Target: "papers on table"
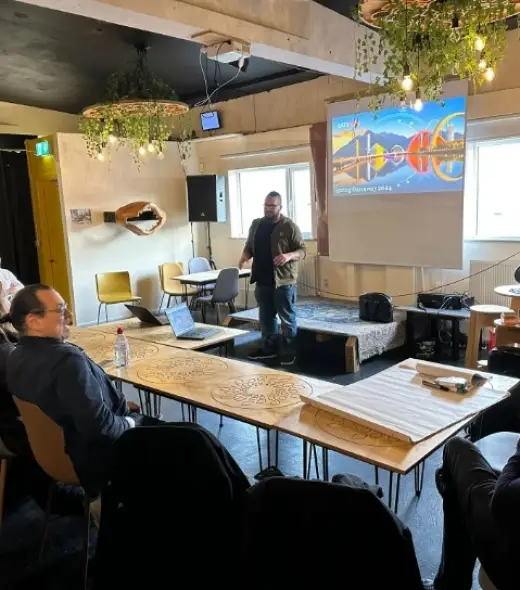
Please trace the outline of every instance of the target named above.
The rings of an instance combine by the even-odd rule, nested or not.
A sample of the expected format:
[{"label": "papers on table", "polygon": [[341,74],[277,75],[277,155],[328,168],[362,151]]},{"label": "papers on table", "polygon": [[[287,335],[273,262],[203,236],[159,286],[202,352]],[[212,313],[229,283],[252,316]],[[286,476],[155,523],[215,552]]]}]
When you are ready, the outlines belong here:
[{"label": "papers on table", "polygon": [[433,378],[446,375],[463,376],[472,380],[476,372],[462,369],[452,369],[445,365],[417,361],[410,359],[404,363],[393,367],[374,376],[348,386],[313,396],[300,396],[304,402],[410,443],[416,443],[495,404],[509,395],[508,391],[493,387],[492,382],[474,388],[465,395],[426,387],[422,383],[425,375]]}]

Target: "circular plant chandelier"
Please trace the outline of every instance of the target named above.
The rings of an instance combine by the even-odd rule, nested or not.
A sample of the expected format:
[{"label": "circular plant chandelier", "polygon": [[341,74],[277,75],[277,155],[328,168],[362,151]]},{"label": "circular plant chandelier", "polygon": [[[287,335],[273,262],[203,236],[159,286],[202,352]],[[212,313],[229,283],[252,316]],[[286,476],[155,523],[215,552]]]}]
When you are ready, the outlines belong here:
[{"label": "circular plant chandelier", "polygon": [[138,164],[143,158],[153,156],[163,159],[166,145],[175,123],[187,127],[178,133],[182,141],[192,139],[186,114],[189,110],[189,106],[177,100],[176,93],[162,80],[156,77],[146,65],[147,47],[136,47],[137,57],[133,69],[113,74],[108,80],[106,89],[107,101],[86,107],[82,112],[80,123],[80,130],[83,134],[86,142],[88,154],[92,157],[102,161],[109,155],[112,148],[124,145],[130,150]]},{"label": "circular plant chandelier", "polygon": [[[369,26],[356,43],[356,70],[358,75],[367,75],[381,58],[383,66],[382,75],[376,76],[365,95],[372,95],[370,106],[377,109],[383,102],[382,94],[389,95],[404,106],[412,96],[412,107],[421,110],[424,98],[435,101],[441,99],[444,81],[451,78],[469,79],[477,87],[493,81],[497,67],[504,57],[507,40],[507,19],[520,15],[520,2],[509,0],[360,0],[358,14],[360,21]],[[375,30],[380,34],[377,41]]]}]

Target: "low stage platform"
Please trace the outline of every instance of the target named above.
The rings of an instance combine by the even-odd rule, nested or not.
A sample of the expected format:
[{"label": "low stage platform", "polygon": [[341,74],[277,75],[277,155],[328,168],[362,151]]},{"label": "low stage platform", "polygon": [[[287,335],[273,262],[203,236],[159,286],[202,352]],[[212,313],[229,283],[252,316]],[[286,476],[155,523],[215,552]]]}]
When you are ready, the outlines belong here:
[{"label": "low stage platform", "polygon": [[[346,372],[355,372],[359,370],[359,364],[363,361],[387,351],[404,345],[406,329],[406,315],[401,312],[396,312],[394,316],[395,321],[387,324],[363,321],[359,319],[359,308],[354,304],[341,301],[317,297],[298,298],[297,305],[298,329],[316,333],[318,341],[336,337],[345,339]],[[233,326],[245,323],[259,324],[259,308],[254,308],[231,314],[228,318],[228,325]]]}]

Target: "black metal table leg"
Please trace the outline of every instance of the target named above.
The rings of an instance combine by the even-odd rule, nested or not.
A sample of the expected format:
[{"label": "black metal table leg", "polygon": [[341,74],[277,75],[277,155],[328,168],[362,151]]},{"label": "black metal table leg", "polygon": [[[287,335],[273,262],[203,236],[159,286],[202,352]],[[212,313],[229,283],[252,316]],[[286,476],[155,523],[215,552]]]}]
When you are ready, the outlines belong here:
[{"label": "black metal table leg", "polygon": [[379,467],[377,466],[375,466],[375,484],[378,485],[379,485]]},{"label": "black metal table leg", "polygon": [[306,440],[302,440],[303,446],[303,479],[307,479],[307,455],[308,451],[307,444],[308,444]]},{"label": "black metal table leg", "polygon": [[452,318],[452,358],[455,362],[459,360],[460,340],[460,323],[458,318]]},{"label": "black metal table leg", "polygon": [[424,460],[422,463],[416,466],[414,470],[415,488],[416,496],[419,497],[421,496],[424,480],[425,464]]},{"label": "black metal table leg", "polygon": [[388,499],[388,506],[389,506],[391,510],[393,507],[392,503],[393,497],[393,473],[391,470],[389,473]]},{"label": "black metal table leg", "polygon": [[275,433],[275,467],[278,467],[279,461],[279,433],[278,429]]},{"label": "black metal table leg", "polygon": [[322,462],[323,476],[323,480],[327,482],[329,481],[329,472],[328,453],[328,449],[324,447],[322,447]]},{"label": "black metal table leg", "polygon": [[266,431],[267,457],[267,467],[268,469],[271,465],[271,438],[270,436],[271,432],[268,428]]},{"label": "black metal table leg", "polygon": [[261,447],[260,428],[256,426],[257,449],[258,451],[259,464],[260,472],[263,471],[263,466],[262,451]]},{"label": "black metal table leg", "polygon": [[401,480],[401,474],[397,474],[396,490],[395,497],[395,503],[394,512],[397,516],[398,511],[399,501],[400,490]]}]

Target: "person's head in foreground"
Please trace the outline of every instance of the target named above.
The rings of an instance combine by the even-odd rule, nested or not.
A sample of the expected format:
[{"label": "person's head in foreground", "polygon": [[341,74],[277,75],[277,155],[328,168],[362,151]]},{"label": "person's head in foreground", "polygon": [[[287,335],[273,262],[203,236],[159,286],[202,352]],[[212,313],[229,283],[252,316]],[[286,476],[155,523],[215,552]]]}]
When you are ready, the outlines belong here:
[{"label": "person's head in foreground", "polygon": [[12,301],[9,315],[12,325],[20,334],[28,336],[54,338],[62,340],[68,338],[71,315],[63,298],[51,287],[41,284],[33,284],[25,287],[18,291]]},{"label": "person's head in foreground", "polygon": [[271,191],[266,197],[264,203],[264,214],[265,218],[275,221],[279,219],[281,213],[282,205],[282,199],[280,194],[275,191]]}]

